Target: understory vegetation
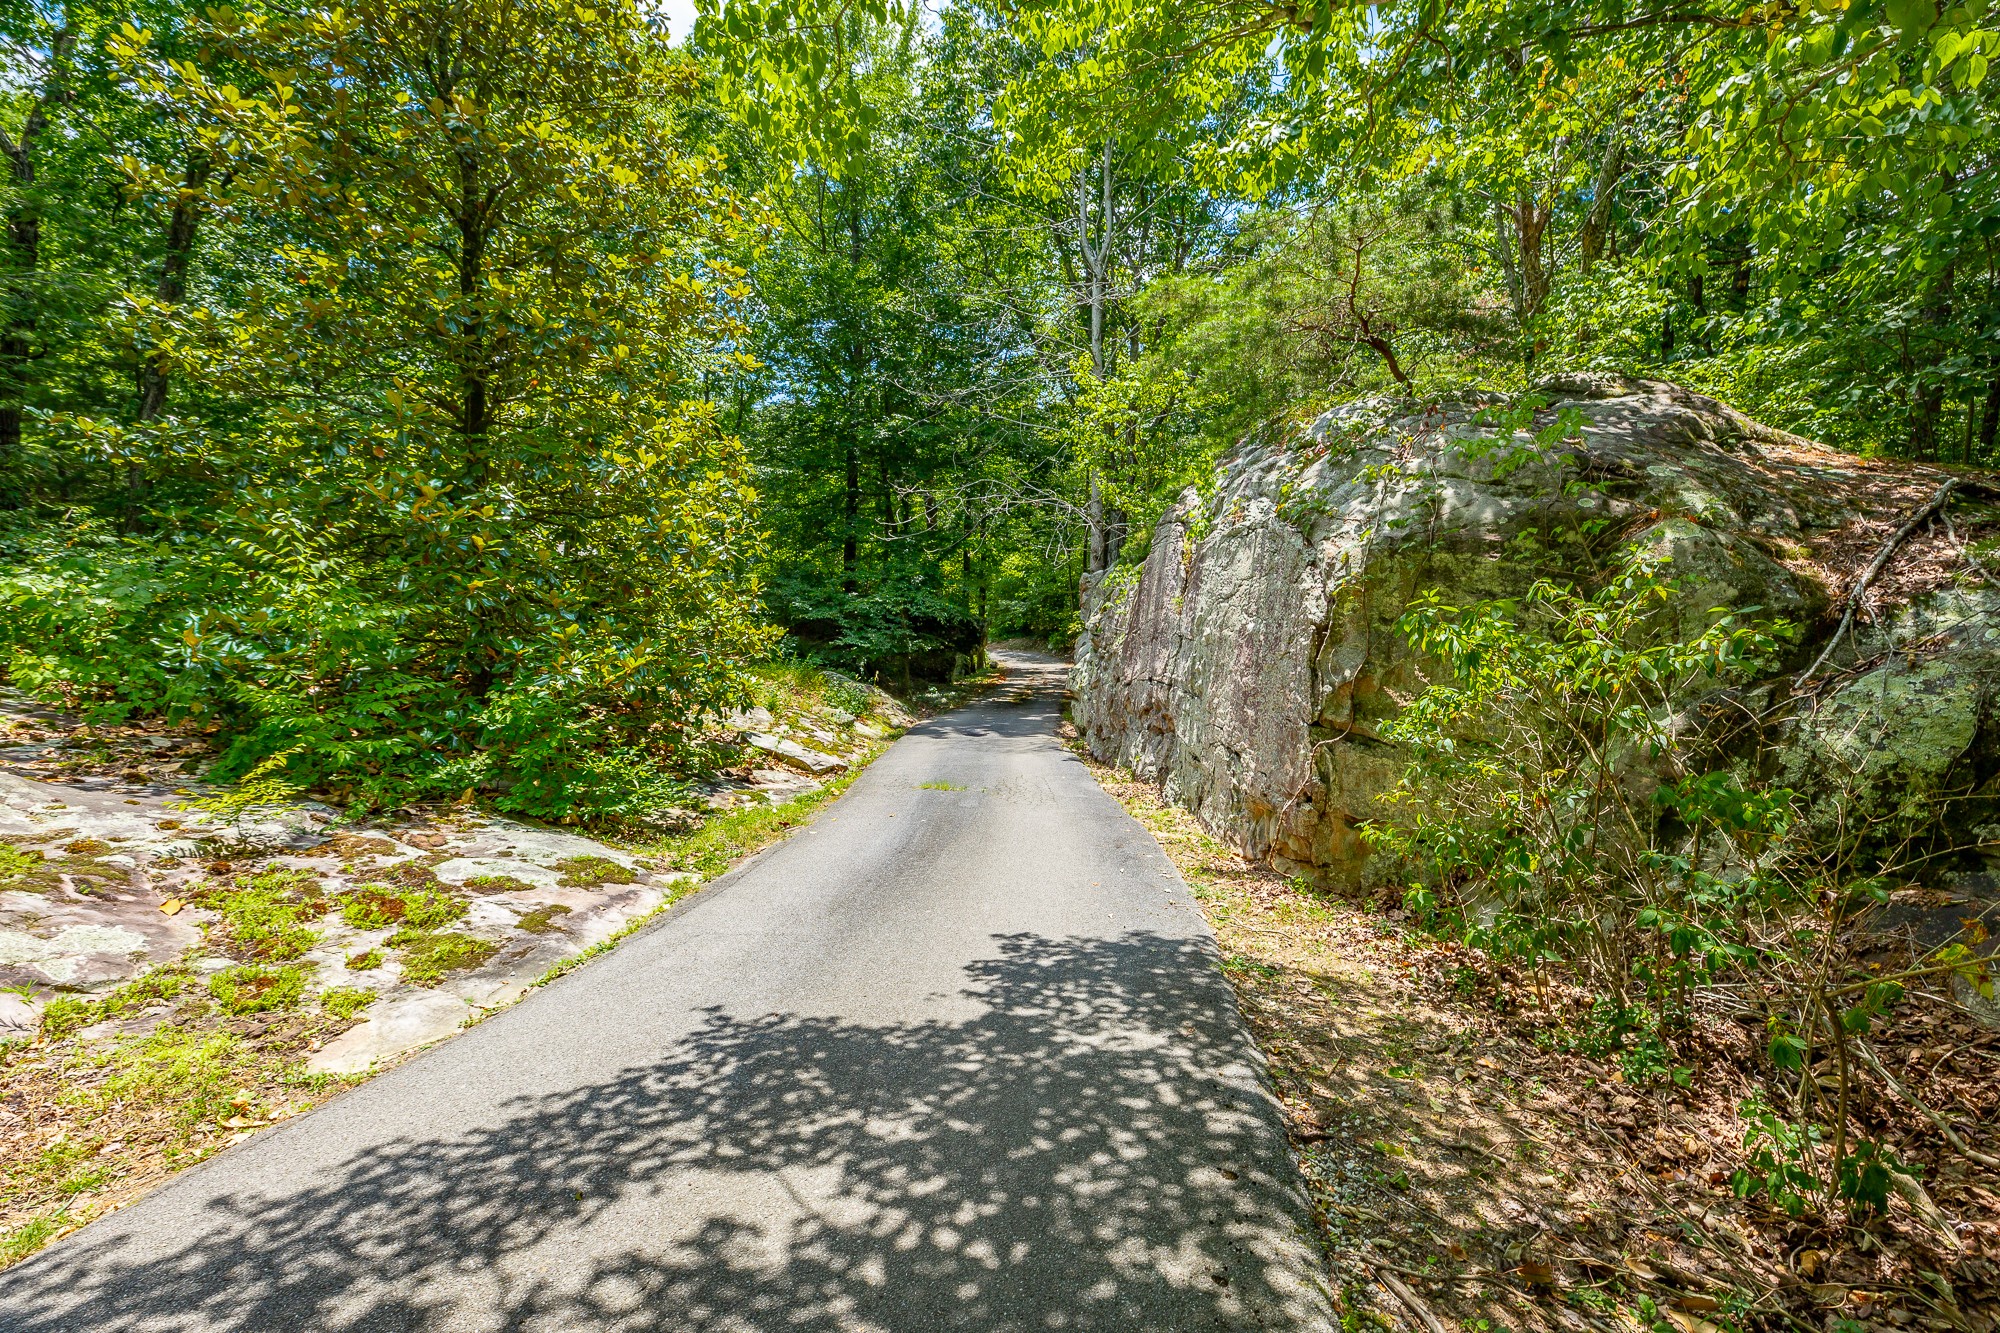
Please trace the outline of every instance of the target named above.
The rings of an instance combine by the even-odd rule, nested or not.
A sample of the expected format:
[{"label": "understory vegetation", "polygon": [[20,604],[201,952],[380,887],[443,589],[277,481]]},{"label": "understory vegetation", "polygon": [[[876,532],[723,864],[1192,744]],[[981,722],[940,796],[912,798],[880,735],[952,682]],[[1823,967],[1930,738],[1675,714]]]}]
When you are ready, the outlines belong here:
[{"label": "understory vegetation", "polygon": [[[1696,1075],[1704,1019],[1753,1015],[1766,1036],[1761,1062],[1772,1090],[1745,1103],[1754,1152],[1733,1185],[1788,1212],[1843,1212],[1860,1220],[1886,1209],[1892,1190],[1917,1191],[1915,1172],[1877,1140],[1852,1131],[1866,1101],[1911,1097],[1869,1050],[1869,1035],[1916,991],[1958,981],[1992,1001],[1977,924],[1942,946],[1891,962],[1857,956],[1853,929],[1938,848],[1936,839],[1881,842],[1882,829],[1810,821],[1792,791],[1758,777],[1752,728],[1698,725],[1703,703],[1767,665],[1776,641],[1767,629],[1725,611],[1693,638],[1676,637],[1659,616],[1676,591],[1655,562],[1636,556],[1593,594],[1541,583],[1523,608],[1500,602],[1453,609],[1430,595],[1403,617],[1411,641],[1451,667],[1453,683],[1430,687],[1384,729],[1412,758],[1397,797],[1411,812],[1407,824],[1372,828],[1374,842],[1418,871],[1406,903],[1545,995],[1581,995],[1587,1014],[1564,1039],[1591,1054],[1615,1056],[1627,1082],[1689,1084]],[[1941,830],[1941,797],[1926,814],[1903,812]]]},{"label": "understory vegetation", "polygon": [[940,7],[732,0],[675,36],[638,7],[377,0],[340,10],[23,0],[0,11],[8,58],[0,210],[0,653],[13,686],[106,716],[167,714],[225,738],[218,780],[262,772],[366,807],[472,792],[531,816],[619,818],[670,802],[679,782],[714,765],[703,721],[745,700],[745,667],[777,652],[911,685],[974,668],[988,634],[1064,641],[1076,630],[1079,580],[1140,556],[1151,519],[1234,439],[1359,393],[1511,388],[1576,367],[1670,375],[1778,423],[1863,451],[1972,461],[1991,457],[2000,413],[1989,63],[1999,42],[1985,7],[1876,4],[1632,16],[1617,4],[1101,9],[1091,0]]}]

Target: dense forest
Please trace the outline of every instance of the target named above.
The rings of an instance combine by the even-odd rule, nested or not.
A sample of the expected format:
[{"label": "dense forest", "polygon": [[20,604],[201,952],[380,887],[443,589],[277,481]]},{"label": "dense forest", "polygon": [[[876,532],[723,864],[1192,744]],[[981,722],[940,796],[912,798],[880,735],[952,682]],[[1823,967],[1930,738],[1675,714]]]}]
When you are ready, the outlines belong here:
[{"label": "dense forest", "polygon": [[684,40],[625,0],[363,0],[341,8],[6,0],[0,318],[0,647],[12,687],[100,713],[195,719],[234,740],[218,778],[265,766],[366,805],[480,789],[537,816],[609,815],[657,800],[698,763],[703,719],[739,700],[745,663],[807,656],[893,682],[952,670],[991,637],[1068,638],[1083,578],[1138,556],[1153,517],[1234,441],[1360,394],[1520,388],[1553,371],[1596,368],[1667,377],[1854,452],[1991,463],[2000,421],[2000,190],[1988,65],[2000,52],[1990,6],[1866,0],[1712,6],[1618,0],[1107,4],[1092,0],[934,6],[746,0],[707,7]]}]

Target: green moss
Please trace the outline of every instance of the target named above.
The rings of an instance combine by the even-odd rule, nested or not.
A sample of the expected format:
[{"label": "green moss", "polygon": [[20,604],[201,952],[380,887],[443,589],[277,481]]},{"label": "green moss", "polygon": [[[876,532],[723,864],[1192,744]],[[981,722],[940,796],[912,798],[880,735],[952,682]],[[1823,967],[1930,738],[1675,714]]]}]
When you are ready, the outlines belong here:
[{"label": "green moss", "polygon": [[345,961],[345,966],[351,970],[370,970],[381,966],[383,959],[383,952],[379,949],[371,949],[349,956]]},{"label": "green moss", "polygon": [[343,987],[330,989],[321,995],[321,1005],[329,1013],[343,1019],[353,1018],[379,998],[376,991],[363,988]]},{"label": "green moss", "polygon": [[466,880],[460,887],[470,891],[484,893],[511,892],[527,891],[533,889],[534,885],[514,877],[501,875],[477,876]]},{"label": "green moss", "polygon": [[379,929],[400,921],[404,912],[404,902],[387,884],[364,884],[337,897],[342,918],[348,925],[358,929]]},{"label": "green moss", "polygon": [[190,895],[192,901],[217,913],[223,919],[210,930],[212,943],[235,958],[276,963],[298,957],[319,940],[319,933],[305,924],[324,914],[330,905],[316,876],[309,871],[271,867],[259,873],[239,875],[226,886],[208,884]]},{"label": "green moss", "polygon": [[608,858],[592,855],[564,859],[555,867],[563,872],[560,884],[567,887],[595,887],[605,884],[628,884],[636,881],[636,872]]},{"label": "green moss", "polygon": [[109,843],[98,839],[85,838],[74,841],[62,848],[66,855],[73,858],[90,859],[110,854],[114,850]]},{"label": "green moss", "polygon": [[398,923],[420,930],[433,930],[462,919],[468,912],[467,902],[443,890],[418,890],[399,894],[386,884],[366,884],[339,897],[343,920],[357,929],[377,929]]},{"label": "green moss", "polygon": [[449,854],[433,853],[400,863],[380,872],[384,880],[393,885],[405,888],[431,888],[439,885],[433,869],[451,858]]},{"label": "green moss", "polygon": [[416,986],[435,987],[447,973],[477,967],[498,950],[497,943],[460,933],[416,930],[405,927],[390,938],[389,944],[401,951],[403,977]]},{"label": "green moss", "polygon": [[435,930],[463,919],[469,911],[467,901],[442,891],[419,891],[406,895],[404,900],[405,908],[403,919],[410,928],[421,930]]},{"label": "green moss", "polygon": [[244,965],[227,969],[212,976],[209,981],[209,992],[227,1013],[239,1015],[293,1007],[303,998],[308,970],[303,966],[268,967],[259,965]]},{"label": "green moss", "polygon": [[556,917],[570,913],[571,909],[567,906],[560,904],[550,904],[535,909],[523,915],[516,923],[518,928],[527,932],[540,934],[553,932],[562,928],[555,923]]},{"label": "green moss", "polygon": [[8,844],[0,843],[0,891],[47,893],[59,887],[61,882],[59,873],[51,868],[39,851],[21,849]]}]

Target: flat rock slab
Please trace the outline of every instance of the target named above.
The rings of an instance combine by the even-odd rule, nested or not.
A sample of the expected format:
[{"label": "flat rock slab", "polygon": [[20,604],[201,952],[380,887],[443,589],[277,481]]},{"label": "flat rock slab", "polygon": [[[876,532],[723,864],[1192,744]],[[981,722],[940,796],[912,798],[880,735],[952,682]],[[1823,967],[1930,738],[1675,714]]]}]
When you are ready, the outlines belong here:
[{"label": "flat rock slab", "polygon": [[[314,968],[310,991],[361,987],[378,995],[358,1026],[317,1053],[314,1070],[349,1075],[457,1032],[466,1020],[519,999],[546,972],[661,906],[692,875],[653,872],[640,857],[584,836],[498,817],[464,816],[436,828],[338,829],[332,810],[311,803],[257,810],[229,822],[189,806],[182,796],[51,783],[0,771],[0,838],[41,858],[32,874],[0,885],[0,984],[29,991],[0,1013],[0,1037],[31,1034],[47,997],[59,992],[101,994],[151,968],[188,957],[205,973],[231,965],[227,958],[197,958],[214,914],[182,901],[201,884],[272,864],[311,871],[333,895],[419,861],[439,883],[466,892],[470,911],[451,928],[497,945],[483,965],[444,976],[433,989],[405,979],[388,941],[396,928],[355,929],[332,911],[314,925],[320,941],[303,959]],[[350,959],[380,954],[380,966],[356,969]]]},{"label": "flat rock slab", "polygon": [[1013,655],[1009,668],[1041,688],[917,726],[811,826],[594,962],[416,1059],[246,1142],[0,1276],[0,1326],[14,1333],[66,1330],[710,1330],[733,1333],[1321,1330],[1335,1327],[1307,1204],[1257,1052],[1244,1030],[1206,928],[1166,856],[1058,744],[1060,665]]}]

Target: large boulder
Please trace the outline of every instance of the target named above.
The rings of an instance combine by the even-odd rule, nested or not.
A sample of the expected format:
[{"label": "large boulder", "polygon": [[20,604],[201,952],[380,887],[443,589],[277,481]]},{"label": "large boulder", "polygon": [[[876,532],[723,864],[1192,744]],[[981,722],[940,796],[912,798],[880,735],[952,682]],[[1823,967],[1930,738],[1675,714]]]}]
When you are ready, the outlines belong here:
[{"label": "large boulder", "polygon": [[[1762,425],[1721,403],[1666,383],[1588,376],[1545,382],[1537,411],[1488,396],[1421,405],[1375,399],[1334,409],[1300,434],[1254,436],[1222,461],[1211,496],[1189,491],[1156,525],[1143,563],[1088,585],[1074,677],[1075,720],[1093,753],[1153,782],[1254,858],[1362,888],[1387,875],[1358,830],[1399,813],[1384,802],[1405,764],[1378,728],[1425,685],[1431,671],[1394,627],[1414,596],[1436,587],[1454,604],[1521,595],[1542,576],[1588,585],[1625,546],[1664,553],[1682,592],[1670,612],[1691,629],[1719,608],[1758,608],[1797,627],[1785,668],[1741,697],[1768,722],[1755,760],[1766,776],[1799,790],[1811,820],[1863,819],[1884,838],[1926,833],[1944,793],[1981,794],[2000,768],[2000,594],[1957,542],[1992,529],[1995,515],[1972,502],[1995,491],[1968,477],[1953,532],[1931,523],[1904,544],[1864,598],[1868,609],[1803,692],[1792,695],[1793,677],[1822,655],[1852,584],[1882,545],[1940,486],[1942,471],[1848,456]],[[1967,827],[1947,830],[1964,845],[2000,841],[1973,828],[1987,802],[1961,799],[1943,807]],[[1937,862],[1937,875],[1987,883],[1972,852]],[[1535,442],[1567,410],[1581,416],[1581,438]]]}]

